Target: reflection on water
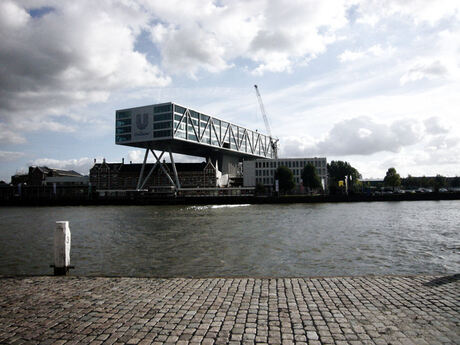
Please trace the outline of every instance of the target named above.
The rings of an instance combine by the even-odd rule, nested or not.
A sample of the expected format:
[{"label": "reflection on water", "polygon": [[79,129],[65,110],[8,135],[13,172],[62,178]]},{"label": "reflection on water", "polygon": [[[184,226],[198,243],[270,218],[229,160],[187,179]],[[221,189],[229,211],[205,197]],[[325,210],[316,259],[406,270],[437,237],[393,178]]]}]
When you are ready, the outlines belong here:
[{"label": "reflection on water", "polygon": [[72,233],[71,264],[77,267],[72,273],[76,275],[184,276],[197,277],[222,276],[311,276],[377,274],[454,273],[460,272],[460,236],[459,213],[460,201],[420,201],[414,202],[339,203],[335,204],[164,206],[106,206],[82,207],[0,208],[0,274],[51,274],[54,221],[69,219]]}]

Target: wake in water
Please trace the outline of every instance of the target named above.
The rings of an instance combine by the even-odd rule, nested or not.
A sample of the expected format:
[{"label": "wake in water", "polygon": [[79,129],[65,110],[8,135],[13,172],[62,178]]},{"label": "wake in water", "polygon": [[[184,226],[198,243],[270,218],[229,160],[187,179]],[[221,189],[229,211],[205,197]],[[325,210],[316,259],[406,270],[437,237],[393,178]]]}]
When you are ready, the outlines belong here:
[{"label": "wake in water", "polygon": [[197,206],[193,206],[187,207],[187,209],[196,210],[214,209],[223,208],[227,208],[244,207],[252,205],[250,204],[229,204],[227,205],[213,205]]}]

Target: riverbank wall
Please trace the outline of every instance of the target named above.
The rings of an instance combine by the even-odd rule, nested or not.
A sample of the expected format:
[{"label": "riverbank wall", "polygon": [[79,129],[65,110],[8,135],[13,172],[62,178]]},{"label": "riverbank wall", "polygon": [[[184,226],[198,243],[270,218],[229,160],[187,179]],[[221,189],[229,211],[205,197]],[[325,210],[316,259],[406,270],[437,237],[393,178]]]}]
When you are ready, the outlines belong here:
[{"label": "riverbank wall", "polygon": [[300,203],[325,203],[348,202],[370,202],[395,201],[460,200],[460,192],[440,193],[416,193],[373,195],[360,194],[340,195],[297,195],[275,196],[200,196],[178,197],[159,197],[148,193],[142,194],[99,196],[100,195],[68,196],[57,197],[53,196],[33,197],[26,198],[20,197],[13,197],[6,199],[0,199],[0,206],[63,206],[80,205],[84,206],[99,205],[207,205],[212,204],[216,205],[229,204],[277,204]]}]

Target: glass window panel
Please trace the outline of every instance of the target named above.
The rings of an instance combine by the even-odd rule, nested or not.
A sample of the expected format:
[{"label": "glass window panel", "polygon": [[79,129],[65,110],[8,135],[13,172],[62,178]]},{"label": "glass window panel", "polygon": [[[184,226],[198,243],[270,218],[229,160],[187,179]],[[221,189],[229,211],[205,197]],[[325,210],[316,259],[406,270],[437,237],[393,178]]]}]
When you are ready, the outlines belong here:
[{"label": "glass window panel", "polygon": [[116,134],[130,133],[131,131],[131,127],[120,127],[122,128],[117,128],[116,130]]},{"label": "glass window panel", "polygon": [[131,116],[131,112],[129,111],[125,111],[121,112],[117,112],[116,117],[118,119],[130,118]]},{"label": "glass window panel", "polygon": [[116,125],[117,127],[122,126],[131,125],[131,119],[125,119],[121,120],[117,120],[116,122]]},{"label": "glass window panel", "polygon": [[182,114],[184,114],[186,110],[186,109],[178,105],[174,105],[175,109],[175,112]]},{"label": "glass window panel", "polygon": [[116,142],[120,142],[129,141],[131,140],[131,136],[130,134],[124,135],[117,135],[116,138]]},{"label": "glass window panel", "polygon": [[198,140],[196,136],[194,133],[190,133],[189,131],[188,138],[188,139],[194,141],[198,141]]},{"label": "glass window panel", "polygon": [[175,128],[178,128],[178,130],[182,130],[185,131],[185,123],[183,123],[183,122],[179,124],[179,122],[175,122]]},{"label": "glass window panel", "polygon": [[171,128],[171,122],[162,122],[160,123],[155,123],[154,126],[154,130],[159,129]]},{"label": "glass window panel", "polygon": [[159,131],[154,131],[153,135],[155,138],[160,137],[167,137],[171,136],[171,130],[163,130]]},{"label": "glass window panel", "polygon": [[160,121],[171,120],[171,113],[166,113],[168,114],[154,115],[154,121],[156,122]]},{"label": "glass window panel", "polygon": [[158,106],[154,107],[154,113],[160,113],[167,112],[171,112],[171,104],[167,104],[167,105]]},{"label": "glass window panel", "polygon": [[176,132],[175,137],[180,138],[184,138],[185,140],[186,136],[186,133],[181,131],[177,131],[179,132]]}]

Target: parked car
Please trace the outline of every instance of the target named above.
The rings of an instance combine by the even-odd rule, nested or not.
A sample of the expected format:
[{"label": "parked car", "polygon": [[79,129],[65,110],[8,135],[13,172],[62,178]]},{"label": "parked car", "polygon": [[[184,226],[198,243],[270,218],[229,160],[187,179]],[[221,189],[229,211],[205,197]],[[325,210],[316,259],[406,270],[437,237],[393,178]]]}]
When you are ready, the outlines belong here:
[{"label": "parked car", "polygon": [[426,188],[418,188],[416,191],[416,193],[431,193],[432,191],[432,189]]}]

